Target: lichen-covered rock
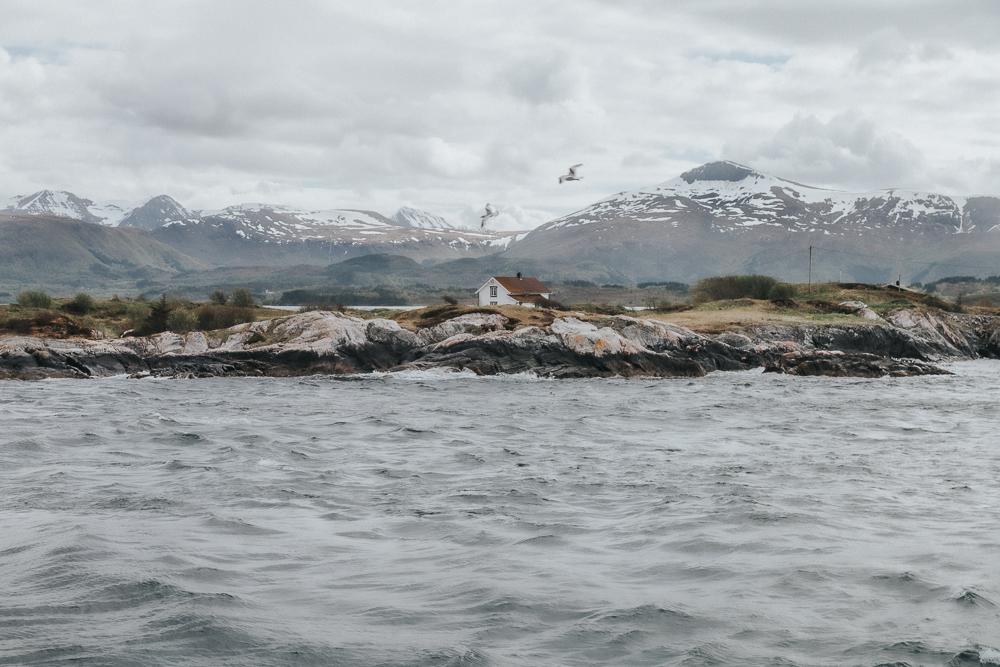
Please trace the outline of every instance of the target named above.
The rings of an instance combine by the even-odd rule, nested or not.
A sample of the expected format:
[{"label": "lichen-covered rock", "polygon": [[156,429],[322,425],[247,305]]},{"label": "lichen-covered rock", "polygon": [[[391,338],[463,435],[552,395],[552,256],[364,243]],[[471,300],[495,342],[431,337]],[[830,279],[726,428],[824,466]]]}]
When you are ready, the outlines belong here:
[{"label": "lichen-covered rock", "polygon": [[431,344],[443,341],[459,334],[479,335],[491,332],[504,330],[509,321],[505,316],[499,314],[479,313],[469,313],[451,319],[436,325],[418,331],[416,335],[419,342],[425,344]]},{"label": "lichen-covered rock", "polygon": [[892,313],[887,316],[887,320],[895,327],[905,330],[936,348],[936,352],[941,356],[975,356],[976,350],[976,345],[955,323],[944,314],[939,314],[909,309],[904,309]]},{"label": "lichen-covered rock", "polygon": [[552,333],[556,334],[565,346],[577,354],[601,357],[612,355],[623,355],[638,354],[648,350],[640,344],[621,335],[611,327],[603,327],[599,328],[593,324],[585,322],[573,317],[555,319],[550,326]]},{"label": "lichen-covered rock", "polygon": [[882,321],[882,318],[865,303],[861,301],[844,301],[838,305],[848,308],[856,315],[864,319],[872,321]]}]

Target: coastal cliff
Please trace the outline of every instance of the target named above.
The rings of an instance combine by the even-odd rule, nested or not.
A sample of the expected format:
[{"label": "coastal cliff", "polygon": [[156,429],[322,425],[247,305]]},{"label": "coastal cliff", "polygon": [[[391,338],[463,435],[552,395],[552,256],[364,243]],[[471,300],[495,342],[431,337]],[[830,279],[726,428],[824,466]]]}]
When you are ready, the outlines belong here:
[{"label": "coastal cliff", "polygon": [[627,316],[589,316],[563,313],[542,324],[522,324],[500,313],[476,312],[462,314],[428,326],[406,328],[393,319],[365,319],[337,312],[312,311],[243,324],[215,332],[171,333],[103,340],[0,335],[0,379],[80,378],[116,375],[189,377],[342,374],[434,368],[467,370],[484,375],[529,372],[556,378],[593,377],[700,377],[709,372],[762,368],[767,372],[807,375],[875,377],[948,373],[936,362],[983,357],[1000,357],[1000,317],[900,309],[884,318],[872,312],[863,304],[852,304],[858,321],[847,324],[758,324],[719,333],[700,333],[661,319]]}]

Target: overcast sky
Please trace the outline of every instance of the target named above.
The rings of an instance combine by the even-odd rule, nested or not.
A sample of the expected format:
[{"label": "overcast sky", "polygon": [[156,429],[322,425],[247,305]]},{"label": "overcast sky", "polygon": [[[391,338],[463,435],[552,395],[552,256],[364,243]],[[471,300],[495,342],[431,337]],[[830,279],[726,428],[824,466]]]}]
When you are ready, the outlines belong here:
[{"label": "overcast sky", "polygon": [[[862,190],[901,187],[954,193],[1000,193],[1000,2],[748,0],[649,1],[310,1],[196,0],[118,1],[0,0],[0,195],[24,194],[44,187],[70,190],[93,199],[139,200],[166,192],[193,209],[259,201],[318,207],[364,207],[391,214],[399,205],[413,205],[470,223],[487,200],[501,206],[507,228],[532,226],[621,190],[658,183],[702,162],[726,157],[809,184]],[[585,181],[559,185],[556,177],[574,162],[584,162]]]}]

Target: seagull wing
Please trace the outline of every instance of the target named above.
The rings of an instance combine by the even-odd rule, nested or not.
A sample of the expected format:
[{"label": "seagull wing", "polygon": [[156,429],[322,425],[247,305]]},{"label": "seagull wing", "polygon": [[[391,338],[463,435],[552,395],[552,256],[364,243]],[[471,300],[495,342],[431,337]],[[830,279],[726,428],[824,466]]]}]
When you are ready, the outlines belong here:
[{"label": "seagull wing", "polygon": [[574,165],[569,168],[569,174],[573,176],[576,176],[576,171],[579,167],[583,166],[582,163],[577,163],[579,164]]}]

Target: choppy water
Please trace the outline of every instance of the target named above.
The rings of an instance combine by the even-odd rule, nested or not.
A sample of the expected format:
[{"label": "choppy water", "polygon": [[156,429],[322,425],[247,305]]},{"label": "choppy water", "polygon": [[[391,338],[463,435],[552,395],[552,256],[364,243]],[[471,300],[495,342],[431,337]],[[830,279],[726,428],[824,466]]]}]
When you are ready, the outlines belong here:
[{"label": "choppy water", "polygon": [[558,381],[406,375],[357,379],[98,380],[0,384],[0,664],[214,665],[660,665],[926,665],[1000,663],[1000,405],[1000,363],[959,364],[957,377],[895,380],[832,380],[721,372],[700,380]]}]

